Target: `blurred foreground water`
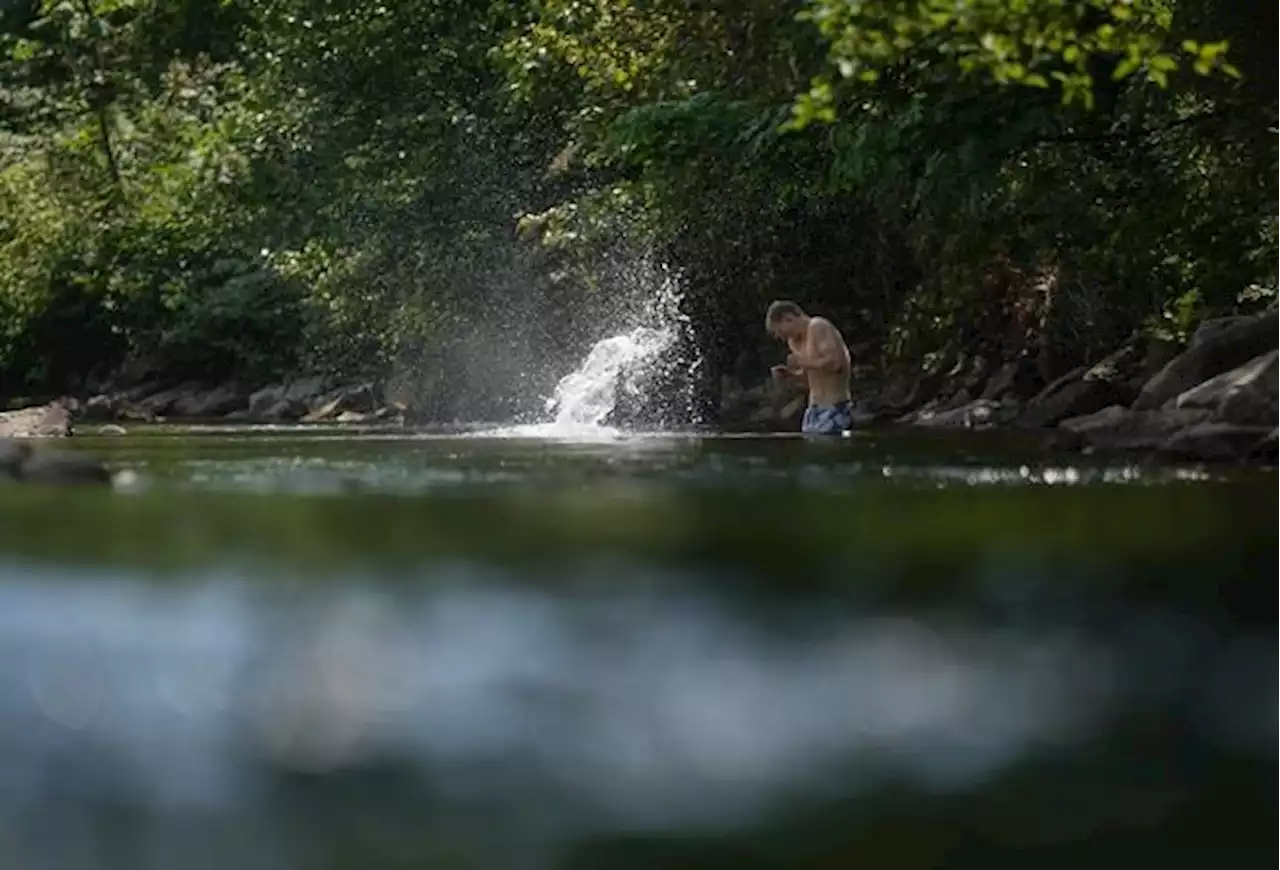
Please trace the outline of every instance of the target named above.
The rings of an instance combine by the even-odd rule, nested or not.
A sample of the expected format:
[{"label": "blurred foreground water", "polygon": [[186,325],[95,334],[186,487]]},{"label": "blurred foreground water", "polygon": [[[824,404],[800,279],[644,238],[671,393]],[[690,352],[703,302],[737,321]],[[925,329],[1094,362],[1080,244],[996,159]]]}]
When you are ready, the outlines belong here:
[{"label": "blurred foreground water", "polygon": [[1269,863],[1276,797],[1276,475],[1051,461],[1012,442],[876,434],[833,443],[678,436],[547,441],[529,430],[483,434],[159,429],[121,438],[77,441],[138,478],[117,493],[0,488],[0,868],[106,868],[873,868],[1130,866],[1136,862]]}]

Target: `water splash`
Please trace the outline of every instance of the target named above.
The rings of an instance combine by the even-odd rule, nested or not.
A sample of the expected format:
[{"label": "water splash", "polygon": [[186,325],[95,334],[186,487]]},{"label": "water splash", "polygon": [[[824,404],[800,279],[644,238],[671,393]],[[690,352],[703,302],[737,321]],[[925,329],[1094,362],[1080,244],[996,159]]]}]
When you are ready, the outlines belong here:
[{"label": "water splash", "polygon": [[545,412],[553,418],[546,422],[477,433],[489,437],[530,437],[581,440],[615,439],[642,428],[679,426],[697,422],[693,410],[693,381],[699,366],[690,320],[679,307],[682,297],[678,273],[668,267],[643,260],[628,274],[626,283],[632,299],[643,289],[642,304],[625,307],[614,320],[624,321],[624,330],[597,341],[577,368],[560,379],[545,404]]},{"label": "water splash", "polygon": [[547,410],[555,413],[553,425],[562,427],[600,426],[615,409],[622,394],[638,395],[642,388],[641,382],[654,363],[675,344],[674,330],[640,327],[630,332],[604,339],[595,345],[578,369],[561,379],[547,403]]}]

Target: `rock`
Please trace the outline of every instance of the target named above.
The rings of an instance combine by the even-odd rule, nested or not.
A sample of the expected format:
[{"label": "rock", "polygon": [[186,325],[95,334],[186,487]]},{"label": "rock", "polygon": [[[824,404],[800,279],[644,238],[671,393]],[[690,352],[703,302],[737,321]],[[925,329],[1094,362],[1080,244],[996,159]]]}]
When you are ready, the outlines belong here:
[{"label": "rock", "polygon": [[1168,403],[1167,407],[1207,409],[1213,411],[1215,420],[1239,425],[1275,427],[1279,410],[1277,392],[1280,387],[1280,363],[1280,351],[1273,350],[1184,392]]},{"label": "rock", "polygon": [[0,413],[0,437],[63,437],[72,435],[72,419],[70,410],[61,402],[54,402],[47,405],[36,406]]},{"label": "rock", "polygon": [[967,365],[964,375],[960,383],[961,389],[965,391],[972,396],[982,396],[984,388],[992,376],[991,365],[986,357],[979,355],[972,358]]},{"label": "rock", "polygon": [[1136,394],[1136,389],[1129,384],[1134,374],[1139,369],[1141,357],[1135,339],[1090,366],[1077,368],[1065,374],[1046,387],[1028,402],[1026,410],[1016,421],[1019,426],[1026,428],[1042,428],[1052,426],[1066,419],[1088,415],[1112,405],[1127,405]]},{"label": "rock", "polygon": [[1076,369],[1056,381],[1031,400],[1015,421],[1018,426],[1026,428],[1043,428],[1052,426],[1064,420],[1088,415],[1113,405],[1125,405],[1132,397],[1132,393],[1123,385],[1110,380],[1088,377],[1088,370]]},{"label": "rock", "polygon": [[249,418],[271,421],[299,419],[320,405],[331,385],[328,378],[316,376],[294,380],[290,382],[266,387],[252,393],[248,399]]},{"label": "rock", "polygon": [[926,361],[921,373],[910,382],[905,394],[896,394],[890,398],[890,403],[899,414],[919,408],[936,398],[946,384],[950,373],[958,367],[955,356],[949,353],[941,353]]},{"label": "rock", "polygon": [[201,389],[200,385],[193,382],[188,382],[165,388],[133,400],[125,399],[131,410],[143,419],[152,420],[170,415],[180,401]]},{"label": "rock", "polygon": [[1085,446],[1085,439],[1078,433],[1064,429],[1060,429],[1049,432],[1041,441],[1041,449],[1050,452],[1080,452]]},{"label": "rock", "polygon": [[1114,406],[1084,417],[1063,421],[1062,429],[1081,436],[1086,447],[1111,451],[1158,451],[1178,432],[1208,420],[1210,412],[1198,409],[1163,409],[1151,411],[1133,411]]},{"label": "rock", "polygon": [[1276,349],[1280,332],[1280,319],[1275,311],[1269,311],[1264,314],[1223,325],[1210,331],[1203,339],[1172,360],[1144,385],[1132,407],[1136,410],[1153,410],[1200,384]]},{"label": "rock", "polygon": [[111,475],[102,464],[91,457],[73,452],[8,438],[0,438],[0,482],[25,482],[43,484],[111,484]]},{"label": "rock", "polygon": [[373,414],[373,418],[380,421],[391,421],[403,425],[408,409],[404,404],[397,402],[378,408]]},{"label": "rock", "polygon": [[1209,421],[1196,424],[1173,434],[1158,448],[1161,454],[1177,458],[1210,461],[1230,461],[1248,459],[1254,451],[1274,430],[1264,426],[1245,426],[1229,423]]},{"label": "rock", "polygon": [[169,410],[171,416],[193,419],[209,419],[223,416],[244,406],[248,398],[248,393],[237,384],[228,383],[209,389],[196,388],[182,394],[173,402]]},{"label": "rock", "polygon": [[363,414],[371,414],[377,409],[378,401],[372,384],[366,383],[339,388],[327,395],[320,406],[313,409],[302,418],[301,422],[307,423],[328,422],[334,421],[344,412],[355,412]]},{"label": "rock", "polygon": [[91,397],[83,404],[80,416],[86,420],[114,420],[118,418],[120,406],[119,396],[106,394],[99,394]]},{"label": "rock", "polygon": [[334,418],[333,422],[340,423],[362,423],[367,422],[374,416],[363,412],[353,411],[343,411]]},{"label": "rock", "polygon": [[937,427],[949,427],[982,428],[1000,423],[1006,414],[1008,406],[1004,406],[997,402],[984,399],[980,399],[946,410],[917,412],[909,422],[916,426]]},{"label": "rock", "polygon": [[1034,395],[1042,383],[1033,359],[1021,358],[1014,361],[1005,363],[991,376],[980,396],[983,400],[999,401],[1007,395],[1020,399],[1026,399]]},{"label": "rock", "polygon": [[1191,348],[1199,347],[1212,340],[1226,331],[1239,326],[1251,320],[1249,315],[1231,315],[1222,317],[1208,319],[1202,322],[1194,333],[1190,343]]},{"label": "rock", "polygon": [[1066,419],[1059,423],[1059,429],[1075,434],[1102,426],[1112,425],[1129,413],[1127,409],[1119,405],[1112,405],[1095,412]]},{"label": "rock", "polygon": [[777,422],[786,429],[800,430],[807,404],[807,396],[801,395],[794,398],[780,409],[777,416]]},{"label": "rock", "polygon": [[1280,441],[1280,430],[1273,428],[1270,432],[1258,441],[1250,450],[1247,458],[1260,461],[1269,462],[1277,462],[1278,454],[1277,446]]}]

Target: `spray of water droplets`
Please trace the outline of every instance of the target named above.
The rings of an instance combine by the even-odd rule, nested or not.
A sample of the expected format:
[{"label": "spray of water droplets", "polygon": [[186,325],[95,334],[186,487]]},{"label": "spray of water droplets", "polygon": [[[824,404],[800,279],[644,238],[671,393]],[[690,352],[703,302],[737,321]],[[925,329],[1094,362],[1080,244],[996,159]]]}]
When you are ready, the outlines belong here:
[{"label": "spray of water droplets", "polygon": [[507,428],[483,434],[557,438],[613,438],[632,432],[679,428],[698,423],[694,409],[694,386],[700,364],[690,320],[681,309],[682,291],[678,272],[649,258],[638,258],[613,275],[611,290],[617,291],[617,309],[607,320],[612,334],[596,342],[575,369],[560,378],[544,407],[550,419],[544,423]]}]

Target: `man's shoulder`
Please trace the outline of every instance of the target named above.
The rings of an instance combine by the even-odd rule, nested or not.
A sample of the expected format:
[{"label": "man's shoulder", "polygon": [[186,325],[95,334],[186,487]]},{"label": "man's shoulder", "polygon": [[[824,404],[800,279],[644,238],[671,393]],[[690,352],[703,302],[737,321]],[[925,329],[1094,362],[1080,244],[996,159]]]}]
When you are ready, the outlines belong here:
[{"label": "man's shoulder", "polygon": [[838,330],[832,322],[826,318],[819,316],[811,316],[809,320],[808,327],[811,331],[815,330],[819,332],[834,332],[838,333]]}]

